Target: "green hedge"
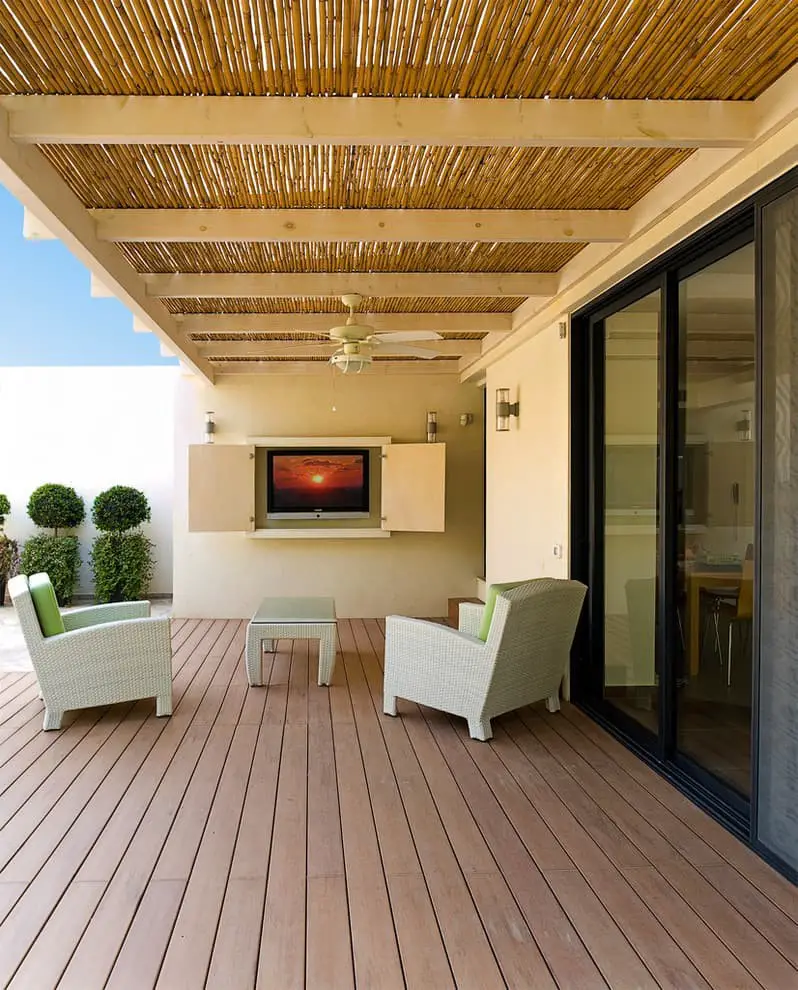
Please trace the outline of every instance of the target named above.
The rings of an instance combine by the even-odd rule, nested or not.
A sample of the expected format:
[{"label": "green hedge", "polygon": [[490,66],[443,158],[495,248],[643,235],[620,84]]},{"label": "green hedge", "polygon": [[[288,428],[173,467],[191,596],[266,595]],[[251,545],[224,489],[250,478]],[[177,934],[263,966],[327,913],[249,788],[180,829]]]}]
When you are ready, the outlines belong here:
[{"label": "green hedge", "polygon": [[59,605],[65,606],[70,604],[76,587],[81,559],[78,537],[72,536],[59,536],[47,534],[39,534],[28,539],[23,547],[20,564],[20,571],[27,575],[43,572],[48,574],[53,585]]},{"label": "green hedge", "polygon": [[143,492],[131,487],[117,485],[99,494],[93,503],[92,518],[97,529],[104,532],[123,532],[137,527],[150,520],[150,508],[146,497]]},{"label": "green hedge", "polygon": [[109,532],[95,538],[91,554],[91,564],[94,577],[95,595],[98,602],[129,601],[145,599],[154,570],[153,545],[142,533],[127,533]]},{"label": "green hedge", "polygon": [[71,487],[58,484],[45,484],[36,489],[30,496],[27,507],[28,515],[37,526],[48,529],[52,529],[57,537],[59,529],[71,529],[79,526],[85,517],[85,508],[83,500]]}]

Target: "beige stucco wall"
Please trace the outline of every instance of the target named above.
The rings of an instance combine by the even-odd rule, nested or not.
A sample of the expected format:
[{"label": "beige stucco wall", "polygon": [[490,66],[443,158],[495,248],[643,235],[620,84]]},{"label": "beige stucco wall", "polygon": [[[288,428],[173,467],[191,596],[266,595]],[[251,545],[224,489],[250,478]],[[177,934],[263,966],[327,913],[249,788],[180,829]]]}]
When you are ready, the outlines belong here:
[{"label": "beige stucco wall", "polygon": [[175,367],[24,367],[0,369],[0,492],[7,494],[13,507],[5,526],[8,535],[22,542],[37,530],[26,514],[27,499],[37,486],[50,482],[70,485],[85,499],[87,520],[76,532],[80,539],[83,562],[77,594],[92,594],[92,581],[88,561],[92,542],[97,533],[90,520],[91,504],[98,493],[117,483],[142,489],[150,503],[153,520],[142,529],[155,544],[156,567],[150,593],[169,594],[172,588],[172,542],[173,394],[179,370]]},{"label": "beige stucco wall", "polygon": [[[543,576],[565,577],[568,573],[569,491],[569,342],[559,336],[559,324],[554,324],[529,341],[510,356],[490,367],[487,372],[488,431],[487,436],[487,581],[492,582]],[[495,432],[495,397],[497,388],[509,388],[511,401],[520,401],[520,417],[512,418],[509,432]],[[562,556],[558,558],[554,553],[555,544],[562,546]]]},{"label": "beige stucco wall", "polygon": [[[229,379],[211,388],[190,377],[182,378],[177,389],[174,506],[174,614],[198,617],[248,617],[266,595],[334,595],[339,616],[376,617],[392,612],[421,616],[445,615],[448,597],[473,595],[474,579],[482,570],[482,461],[483,457],[482,392],[477,386],[460,384],[455,375],[357,375],[269,375]],[[427,409],[438,411],[439,439],[447,444],[447,493],[445,533],[393,534],[389,539],[311,540],[254,540],[237,533],[204,534],[187,531],[187,447],[202,440],[205,409],[214,409],[218,443],[241,443],[249,436],[390,436],[397,442],[423,442]],[[472,426],[460,427],[459,415],[470,412],[475,417]]]}]

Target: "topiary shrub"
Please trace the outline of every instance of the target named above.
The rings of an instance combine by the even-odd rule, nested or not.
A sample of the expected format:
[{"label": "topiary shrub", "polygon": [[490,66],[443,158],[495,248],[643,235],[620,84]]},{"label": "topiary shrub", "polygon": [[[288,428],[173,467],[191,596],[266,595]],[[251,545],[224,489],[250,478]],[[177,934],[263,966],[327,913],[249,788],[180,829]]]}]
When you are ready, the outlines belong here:
[{"label": "topiary shrub", "polygon": [[150,508],[145,495],[135,488],[124,486],[115,486],[99,494],[93,503],[92,518],[97,529],[104,532],[123,532],[137,527],[150,520]]},{"label": "topiary shrub", "polygon": [[93,521],[102,534],[94,540],[91,557],[96,599],[101,602],[145,599],[154,571],[153,545],[142,532],[128,532],[150,519],[150,508],[145,495],[137,489],[125,486],[114,486],[95,498],[92,510]]},{"label": "topiary shrub", "polygon": [[10,502],[5,494],[0,493],[0,531],[3,527],[5,522],[5,516],[10,513]]},{"label": "topiary shrub", "polygon": [[21,556],[20,565],[21,572],[27,575],[43,572],[48,574],[53,585],[58,603],[62,606],[71,604],[81,560],[78,537],[68,535],[39,534],[28,539],[24,545]]},{"label": "topiary shrub", "polygon": [[36,489],[30,496],[27,507],[30,518],[38,526],[53,530],[53,534],[38,534],[26,541],[21,554],[20,569],[23,573],[29,575],[40,572],[47,573],[53,585],[59,605],[67,605],[71,603],[77,581],[81,559],[78,537],[70,535],[59,535],[59,530],[76,528],[85,518],[84,500],[70,487],[58,484],[45,484]]},{"label": "topiary shrub", "polygon": [[85,517],[85,508],[83,500],[72,487],[56,484],[45,484],[36,489],[29,498],[27,509],[29,517],[39,527],[52,529],[57,537],[59,529],[71,529],[79,526]]},{"label": "topiary shrub", "polygon": [[142,532],[111,532],[103,534],[95,539],[91,554],[91,565],[94,577],[95,595],[98,602],[127,601],[141,600],[146,597],[154,569],[153,545]]}]

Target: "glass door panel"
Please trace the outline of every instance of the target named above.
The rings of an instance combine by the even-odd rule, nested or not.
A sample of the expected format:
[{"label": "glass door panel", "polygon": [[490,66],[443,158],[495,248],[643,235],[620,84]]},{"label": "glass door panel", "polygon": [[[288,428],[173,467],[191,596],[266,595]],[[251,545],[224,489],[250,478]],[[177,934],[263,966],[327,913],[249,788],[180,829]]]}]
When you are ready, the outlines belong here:
[{"label": "glass door panel", "polygon": [[679,633],[677,664],[676,744],[679,751],[746,797],[750,797],[755,493],[755,258],[753,242],[679,281],[679,426],[677,444],[677,513],[679,557],[677,597]]},{"label": "glass door panel", "polygon": [[655,658],[655,626],[658,568],[659,499],[658,488],[659,369],[661,293],[657,290],[604,319],[604,554],[604,653],[603,696],[606,701],[655,735],[659,727],[658,673]]}]

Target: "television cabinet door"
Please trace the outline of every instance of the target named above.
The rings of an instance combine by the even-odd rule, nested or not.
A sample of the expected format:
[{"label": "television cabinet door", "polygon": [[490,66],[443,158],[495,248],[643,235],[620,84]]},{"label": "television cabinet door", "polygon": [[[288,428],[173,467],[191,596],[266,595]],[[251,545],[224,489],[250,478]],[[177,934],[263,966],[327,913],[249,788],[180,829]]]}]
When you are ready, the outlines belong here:
[{"label": "television cabinet door", "polygon": [[255,446],[207,444],[189,446],[188,483],[188,528],[190,532],[238,532],[253,531],[255,522]]},{"label": "television cabinet door", "polygon": [[382,473],[382,493],[381,528],[388,531],[441,532],[445,531],[445,475],[446,445],[442,443],[424,443],[420,444],[392,444],[383,448]]}]

